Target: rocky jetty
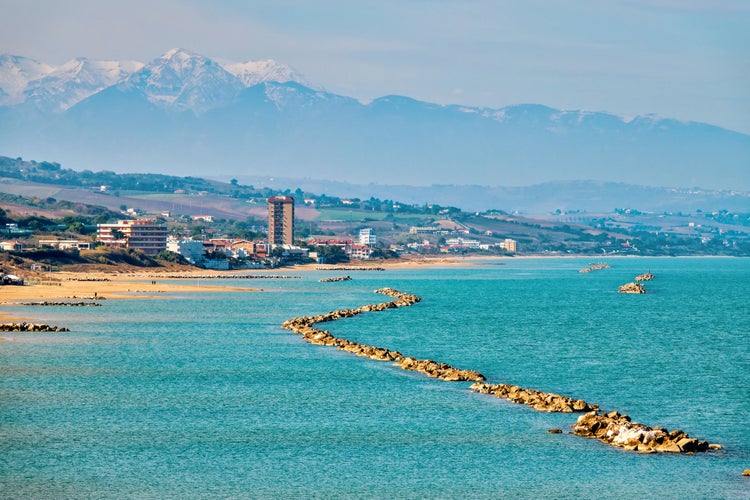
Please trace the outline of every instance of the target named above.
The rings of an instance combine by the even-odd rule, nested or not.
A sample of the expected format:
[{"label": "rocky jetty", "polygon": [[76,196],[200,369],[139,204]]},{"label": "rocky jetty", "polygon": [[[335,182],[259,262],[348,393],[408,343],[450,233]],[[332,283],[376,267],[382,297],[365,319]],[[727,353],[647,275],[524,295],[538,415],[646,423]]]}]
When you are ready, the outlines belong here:
[{"label": "rocky jetty", "polygon": [[420,360],[410,357],[403,357],[394,364],[405,370],[411,370],[419,372],[429,377],[436,378],[447,381],[473,381],[475,382],[484,381],[485,377],[479,372],[472,370],[457,369],[445,363],[441,363],[431,360]]},{"label": "rocky jetty", "polygon": [[385,268],[379,267],[350,266],[338,266],[334,267],[316,267],[315,270],[332,271],[385,271]]},{"label": "rocky jetty", "polygon": [[200,279],[210,279],[214,280],[225,279],[300,279],[302,276],[272,275],[246,274],[214,274],[210,275],[188,274],[168,274],[154,274],[149,276],[149,278],[158,279],[187,279],[191,280]]},{"label": "rocky jetty", "polygon": [[636,294],[645,294],[646,292],[645,288],[642,283],[638,282],[630,282],[632,283],[627,283],[617,288],[619,293]]},{"label": "rocky jetty", "polygon": [[345,275],[347,276],[342,276],[336,277],[326,278],[318,280],[319,282],[324,283],[329,282],[348,281],[352,279],[351,276]]},{"label": "rocky jetty", "polygon": [[472,391],[484,394],[489,394],[501,399],[505,399],[516,404],[525,404],[538,411],[549,412],[561,412],[565,413],[594,411],[599,409],[598,405],[592,405],[583,400],[577,400],[564,396],[552,393],[545,393],[541,391],[532,389],[527,389],[514,385],[500,384],[475,383],[470,388]]},{"label": "rocky jetty", "polygon": [[81,301],[77,302],[69,302],[47,301],[41,302],[35,302],[23,303],[20,305],[29,306],[58,306],[81,307],[91,306],[95,307],[102,306],[102,304],[97,302],[85,302]]},{"label": "rocky jetty", "polygon": [[[598,405],[556,394],[507,384],[494,384],[484,383],[485,377],[477,371],[460,369],[432,360],[419,360],[388,349],[363,344],[336,337],[327,330],[318,329],[313,325],[355,316],[364,313],[414,305],[421,300],[418,296],[404,293],[391,288],[382,288],[374,292],[392,296],[395,300],[383,303],[363,305],[357,308],[337,310],[314,316],[304,316],[284,321],[282,327],[302,336],[309,343],[334,347],[361,356],[375,360],[392,362],[403,369],[416,371],[430,377],[448,381],[472,381],[471,391],[491,395],[519,404],[525,404],[538,411],[549,412],[587,412],[579,418],[574,427],[573,434],[598,439],[602,442],[628,450],[644,453],[669,452],[678,453],[690,453],[721,449],[721,445],[708,443],[691,437],[681,431],[669,432],[665,429],[631,422],[628,416],[616,412],[600,413]],[[548,433],[562,433],[560,429],[550,429]]]},{"label": "rocky jetty", "polygon": [[282,327],[301,335],[307,342],[318,345],[334,346],[341,350],[376,360],[393,362],[404,370],[411,370],[419,372],[430,377],[448,381],[484,381],[484,376],[475,371],[458,369],[445,363],[441,363],[431,360],[419,360],[405,356],[399,352],[387,349],[363,344],[335,337],[328,331],[315,328],[315,324],[351,317],[367,312],[381,311],[394,308],[411,306],[421,300],[418,296],[404,293],[391,288],[382,288],[374,292],[391,296],[397,300],[376,304],[369,304],[353,309],[343,309],[315,316],[305,316],[291,319],[283,323]]},{"label": "rocky jetty", "polygon": [[580,270],[579,272],[582,273],[586,273],[594,271],[606,269],[611,267],[609,264],[605,263],[591,263],[588,267]]},{"label": "rocky jetty", "polygon": [[639,282],[642,281],[649,281],[653,280],[655,276],[649,272],[638,275],[638,276],[635,277],[635,281]]},{"label": "rocky jetty", "polygon": [[7,332],[66,332],[71,331],[67,328],[54,326],[46,324],[39,324],[22,322],[20,323],[0,323],[0,331]]},{"label": "rocky jetty", "polygon": [[627,450],[642,453],[686,453],[705,452],[710,449],[714,450],[721,449],[721,445],[710,444],[706,441],[692,438],[680,430],[669,431],[665,428],[648,426],[634,422],[626,415],[614,412],[604,414],[597,411],[593,411],[581,416],[573,428],[573,433],[577,435],[597,439],[604,443]]}]

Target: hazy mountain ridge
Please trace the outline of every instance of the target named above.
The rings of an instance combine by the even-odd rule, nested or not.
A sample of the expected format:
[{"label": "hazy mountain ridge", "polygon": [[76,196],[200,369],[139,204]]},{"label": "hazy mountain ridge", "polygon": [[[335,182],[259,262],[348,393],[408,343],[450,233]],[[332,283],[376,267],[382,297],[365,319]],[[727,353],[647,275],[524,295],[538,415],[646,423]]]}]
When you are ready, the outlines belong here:
[{"label": "hazy mountain ridge", "polygon": [[[552,181],[590,180],[641,185],[750,190],[750,136],[706,124],[660,118],[652,115],[626,118],[607,113],[561,110],[533,103],[496,109],[434,104],[402,96],[384,96],[365,104],[355,99],[312,88],[298,81],[277,82],[269,79],[279,76],[303,80],[291,70],[275,64],[223,63],[176,48],[110,86],[55,114],[31,107],[30,102],[0,106],[0,154],[51,159],[88,168],[133,172],[149,171],[187,175],[265,175],[336,180],[359,184],[522,186]],[[253,78],[254,67],[267,72]],[[0,75],[0,84],[10,78]]]},{"label": "hazy mountain ridge", "polygon": [[509,212],[518,212],[538,216],[551,215],[556,212],[611,213],[616,209],[630,208],[645,212],[683,212],[688,213],[700,210],[707,212],[725,210],[742,212],[750,209],[750,192],[659,187],[590,181],[574,181],[554,182],[518,187],[497,187],[474,185],[447,185],[415,186],[384,184],[355,185],[350,183],[309,179],[300,179],[239,176],[237,180],[245,184],[276,189],[296,188],[337,197],[366,199],[373,197],[418,205],[435,203],[445,206],[453,206],[469,211],[480,211],[499,209]]},{"label": "hazy mountain ridge", "polygon": [[[204,108],[199,99],[190,99],[190,93],[195,94],[196,87],[232,89],[232,97],[243,88],[267,81],[303,81],[302,77],[291,68],[272,60],[249,61],[245,62],[217,61],[184,49],[172,49],[147,64],[136,61],[97,61],[82,57],[76,58],[57,67],[25,57],[5,54],[0,56],[0,97],[0,105],[4,106],[43,101],[51,111],[62,111],[108,87],[126,82],[137,87],[139,83],[154,102],[164,101],[179,108],[200,111]],[[187,96],[178,100],[181,89],[187,89]],[[226,104],[223,99],[216,104]]]}]

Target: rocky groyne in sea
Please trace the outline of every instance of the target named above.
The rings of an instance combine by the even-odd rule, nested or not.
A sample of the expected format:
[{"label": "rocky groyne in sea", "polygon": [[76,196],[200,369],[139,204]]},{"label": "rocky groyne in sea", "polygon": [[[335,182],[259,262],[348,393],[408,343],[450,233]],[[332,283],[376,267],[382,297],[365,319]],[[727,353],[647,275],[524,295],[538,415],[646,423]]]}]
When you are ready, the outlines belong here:
[{"label": "rocky groyne in sea", "polygon": [[19,304],[25,306],[57,306],[80,307],[98,307],[103,305],[97,302],[87,302],[81,301],[75,302],[53,301],[45,301],[41,302],[31,302]]},{"label": "rocky groyne in sea", "polygon": [[46,324],[42,324],[21,322],[22,323],[0,323],[0,331],[7,332],[69,332],[69,329],[64,327],[59,327]]},{"label": "rocky groyne in sea", "polygon": [[633,294],[643,294],[647,293],[645,287],[642,282],[647,281],[653,280],[655,276],[649,272],[647,272],[636,276],[634,282],[624,284],[618,288],[618,292],[622,293]]},{"label": "rocky groyne in sea", "polygon": [[643,284],[639,282],[630,282],[632,283],[627,283],[618,287],[618,293],[635,294],[645,294],[646,292],[645,288]]},{"label": "rocky groyne in sea", "polygon": [[322,283],[333,282],[344,281],[348,281],[352,280],[351,276],[345,275],[347,276],[343,276],[327,278],[317,280]]},{"label": "rocky groyne in sea", "polygon": [[413,370],[424,374],[430,377],[450,381],[484,381],[484,376],[475,371],[458,369],[445,363],[441,363],[431,360],[420,360],[405,356],[399,352],[351,341],[333,336],[329,331],[316,328],[312,325],[355,316],[365,312],[379,311],[413,305],[421,300],[418,296],[404,293],[390,288],[382,288],[374,292],[391,296],[397,300],[376,304],[368,304],[357,308],[332,311],[328,313],[315,316],[305,316],[291,319],[283,323],[282,327],[302,336],[308,343],[336,347],[341,350],[380,361],[390,361],[405,370]]},{"label": "rocky groyne in sea", "polygon": [[589,411],[594,411],[599,409],[598,405],[592,405],[583,400],[575,400],[572,398],[552,393],[545,393],[541,391],[532,389],[526,389],[515,385],[505,384],[497,384],[475,383],[470,388],[472,391],[484,394],[489,394],[499,398],[504,399],[517,404],[525,404],[538,411],[549,412],[560,412],[567,413]]},{"label": "rocky groyne in sea", "polygon": [[611,267],[609,264],[605,263],[590,263],[588,267],[579,270],[580,273],[586,273],[599,270],[607,269]]},{"label": "rocky groyne in sea", "polygon": [[334,267],[316,267],[315,270],[332,271],[385,271],[385,268],[381,267],[376,267],[354,266],[336,266]]},{"label": "rocky groyne in sea", "polygon": [[202,279],[208,280],[231,279],[301,279],[301,276],[275,275],[245,274],[168,274],[154,274],[147,277],[157,279],[187,279],[191,280]]},{"label": "rocky groyne in sea", "polygon": [[[374,292],[392,296],[395,300],[377,304],[367,304],[357,308],[337,310],[314,316],[303,316],[284,321],[282,327],[302,336],[304,340],[312,344],[328,346],[375,360],[391,362],[402,369],[416,371],[430,377],[446,381],[465,381],[476,382],[469,388],[475,392],[491,395],[518,404],[525,404],[538,411],[571,413],[576,412],[585,412],[573,426],[572,434],[593,438],[610,445],[641,453],[691,453],[722,449],[719,445],[696,439],[679,430],[669,432],[665,429],[632,422],[628,416],[617,412],[601,413],[598,405],[589,403],[583,400],[508,384],[485,384],[485,377],[477,371],[461,369],[432,360],[420,360],[386,348],[372,346],[336,337],[327,330],[316,328],[316,324],[352,317],[363,313],[411,306],[421,301],[420,297],[390,288],[382,288]],[[561,433],[560,429],[553,429],[550,433]]]},{"label": "rocky groyne in sea", "polygon": [[629,416],[615,412],[603,414],[595,410],[579,417],[573,429],[573,433],[577,435],[597,439],[604,443],[630,451],[636,451],[640,453],[691,453],[722,449],[721,445],[710,444],[706,441],[693,438],[680,430],[669,431],[665,428],[659,427],[652,427],[632,421]]}]

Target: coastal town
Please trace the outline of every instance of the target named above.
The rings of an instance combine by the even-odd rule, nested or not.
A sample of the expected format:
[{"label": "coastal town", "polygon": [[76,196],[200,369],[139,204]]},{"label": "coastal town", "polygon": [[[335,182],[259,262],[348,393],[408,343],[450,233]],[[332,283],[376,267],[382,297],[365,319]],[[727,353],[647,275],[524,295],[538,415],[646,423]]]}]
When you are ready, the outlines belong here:
[{"label": "coastal town", "polygon": [[750,254],[750,235],[747,214],[720,212],[655,216],[635,210],[617,210],[609,216],[557,211],[544,218],[495,210],[472,212],[436,204],[412,205],[393,200],[344,198],[289,189],[282,191],[200,179],[141,174],[83,173],[61,168],[60,164],[0,158],[0,173],[8,182],[0,199],[0,265],[9,281],[72,267],[166,267],[180,265],[212,270],[261,269],[303,264],[338,264],[474,256],[496,257],[589,255],[594,256],[727,255],[740,256]]}]

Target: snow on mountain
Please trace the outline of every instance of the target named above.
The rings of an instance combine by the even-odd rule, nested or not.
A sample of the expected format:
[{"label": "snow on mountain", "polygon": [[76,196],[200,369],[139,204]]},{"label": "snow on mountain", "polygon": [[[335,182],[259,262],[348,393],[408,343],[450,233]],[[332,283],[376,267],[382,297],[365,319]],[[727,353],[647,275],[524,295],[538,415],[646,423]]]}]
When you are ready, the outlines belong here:
[{"label": "snow on mountain", "polygon": [[184,49],[172,49],[134,73],[125,82],[125,86],[142,91],[152,103],[182,110],[188,109],[200,113],[226,103],[238,94],[245,87],[240,80],[216,62],[208,58]]},{"label": "snow on mountain", "polygon": [[40,78],[30,81],[24,92],[27,102],[32,102],[41,107],[55,111],[65,110],[93,94],[113,85],[125,80],[131,73],[143,67],[142,63],[134,61],[93,61],[86,58],[78,58],[66,63]]},{"label": "snow on mountain", "polygon": [[104,89],[121,83],[132,89],[137,89],[145,94],[151,102],[164,107],[173,107],[180,110],[190,109],[198,114],[227,103],[243,89],[260,83],[275,82],[295,82],[308,85],[303,77],[290,67],[272,60],[264,60],[241,62],[217,61],[184,49],[175,48],[146,65],[136,61],[96,61],[85,58],[77,58],[57,67],[19,56],[9,55],[0,55],[0,107],[29,103],[40,109],[57,112],[63,111]]},{"label": "snow on mountain", "polygon": [[4,106],[17,104],[25,101],[24,92],[30,81],[36,80],[53,71],[55,67],[25,57],[6,54],[0,55],[0,105]]},{"label": "snow on mountain", "polygon": [[78,59],[57,68],[23,58],[3,55],[0,64],[0,152],[124,170],[143,164],[158,165],[165,171],[199,175],[219,161],[227,173],[281,170],[290,176],[305,177],[314,171],[317,178],[376,183],[390,178],[409,185],[442,184],[522,185],[541,180],[595,179],[604,181],[654,185],[684,185],[714,188],[750,189],[747,161],[750,156],[750,137],[701,123],[683,123],[650,115],[625,118],[607,113],[557,109],[537,104],[522,104],[496,109],[434,104],[392,94],[363,103],[353,98],[317,90],[299,82],[293,70],[272,61],[236,63],[217,61],[183,49],[174,49],[145,65]]},{"label": "snow on mountain", "polygon": [[219,61],[223,68],[241,80],[245,87],[250,87],[257,84],[274,81],[282,83],[292,81],[308,86],[310,86],[301,75],[288,66],[269,59],[269,60],[248,61],[241,63]]}]

